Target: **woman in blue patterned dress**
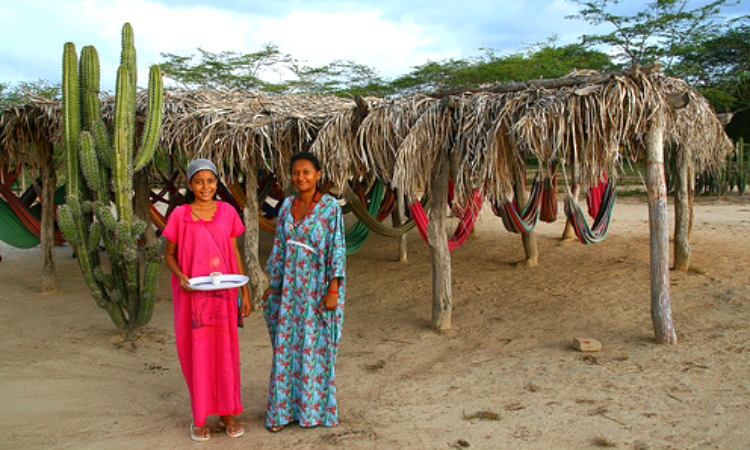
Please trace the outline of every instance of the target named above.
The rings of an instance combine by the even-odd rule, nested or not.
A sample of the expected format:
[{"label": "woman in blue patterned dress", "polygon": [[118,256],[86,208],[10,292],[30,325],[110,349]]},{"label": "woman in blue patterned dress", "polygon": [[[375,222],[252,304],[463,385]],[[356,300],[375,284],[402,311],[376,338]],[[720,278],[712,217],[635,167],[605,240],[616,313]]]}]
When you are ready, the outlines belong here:
[{"label": "woman in blue patterned dress", "polygon": [[335,427],[338,423],[334,364],[336,359],[343,318],[345,287],[345,264],[346,252],[342,211],[336,199],[329,195],[319,192],[317,186],[321,176],[320,164],[312,153],[302,152],[294,155],[291,161],[291,179],[298,193],[285,199],[280,210],[273,246],[266,267],[270,277],[270,285],[263,297],[264,313],[273,349],[273,356],[266,416],[266,426],[270,432],[278,432],[291,422],[298,421],[303,428],[320,425]]}]

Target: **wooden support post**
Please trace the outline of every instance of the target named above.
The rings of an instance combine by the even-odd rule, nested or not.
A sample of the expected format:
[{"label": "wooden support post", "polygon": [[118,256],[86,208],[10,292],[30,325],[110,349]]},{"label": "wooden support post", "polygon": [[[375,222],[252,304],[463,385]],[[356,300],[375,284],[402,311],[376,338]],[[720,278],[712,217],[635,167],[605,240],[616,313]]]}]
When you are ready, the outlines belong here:
[{"label": "wooden support post", "polygon": [[42,207],[41,216],[41,226],[40,241],[42,253],[42,293],[50,293],[57,291],[56,268],[56,263],[54,247],[54,216],[55,212],[54,195],[56,187],[56,174],[53,159],[53,147],[50,142],[38,140],[33,144],[39,159],[42,183],[40,197]]},{"label": "wooden support post", "polygon": [[[392,213],[392,223],[394,228],[400,227],[403,223],[404,206],[405,202],[403,192],[397,190],[396,205]],[[399,237],[399,262],[406,263],[408,259],[407,250],[407,241],[406,232]]]},{"label": "wooden support post", "polygon": [[674,249],[674,269],[677,270],[687,271],[689,267],[690,251],[689,240],[689,232],[691,216],[691,209],[689,201],[689,186],[690,182],[689,177],[689,157],[687,148],[681,147],[676,154],[676,167],[675,200],[674,204],[675,214]]},{"label": "wooden support post", "polygon": [[[571,160],[572,173],[571,175],[572,181],[571,193],[576,200],[577,200],[580,194],[580,179],[579,166],[576,153],[574,149]],[[566,217],[566,224],[561,239],[564,240],[578,240],[572,224]]]},{"label": "wooden support post", "polygon": [[430,219],[428,227],[428,237],[433,271],[433,299],[432,328],[438,330],[445,330],[451,327],[452,300],[451,259],[445,227],[448,203],[448,166],[446,156],[441,152],[436,161],[431,174],[431,192],[432,206],[430,212]]},{"label": "wooden support post", "polygon": [[672,344],[678,343],[673,323],[670,299],[669,268],[669,232],[667,218],[667,193],[664,168],[664,158],[663,139],[665,127],[665,115],[662,109],[655,113],[645,138],[647,159],[647,182],[650,234],[650,258],[651,316],[657,343]]},{"label": "wooden support post", "polygon": [[[520,233],[526,257],[520,264],[529,267],[534,267],[538,265],[538,249],[537,242],[534,231],[528,233]],[[515,171],[513,176],[514,178],[514,194],[518,207],[520,208],[527,203],[528,199],[525,187],[525,173],[520,171]]]},{"label": "wooden support post", "polygon": [[259,260],[259,209],[257,197],[258,196],[257,169],[251,164],[245,175],[245,191],[246,203],[243,212],[243,216],[245,228],[244,237],[244,262],[246,273],[250,279],[248,284],[250,293],[252,306],[254,311],[260,311],[262,295],[269,284],[268,276],[264,272]]}]

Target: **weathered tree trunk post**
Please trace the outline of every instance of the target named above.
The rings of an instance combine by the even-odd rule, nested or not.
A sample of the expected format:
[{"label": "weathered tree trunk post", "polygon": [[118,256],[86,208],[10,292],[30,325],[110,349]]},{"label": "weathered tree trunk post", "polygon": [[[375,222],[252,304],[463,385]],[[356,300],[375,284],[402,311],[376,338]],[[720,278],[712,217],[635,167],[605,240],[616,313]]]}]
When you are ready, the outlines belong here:
[{"label": "weathered tree trunk post", "polygon": [[[521,233],[521,237],[526,257],[520,264],[530,267],[538,266],[538,248],[534,230],[529,233]],[[515,171],[513,176],[514,178],[514,194],[518,207],[525,205],[528,200],[528,198],[525,187],[525,171]]]},{"label": "weathered tree trunk post", "polygon": [[689,240],[689,233],[691,217],[691,209],[689,199],[689,163],[690,159],[687,148],[683,147],[677,150],[676,161],[675,206],[674,257],[674,269],[677,270],[687,271],[689,267],[690,251]]},{"label": "weathered tree trunk post", "polygon": [[40,195],[42,208],[41,215],[41,226],[40,241],[42,253],[42,293],[50,293],[57,290],[56,269],[56,263],[54,247],[54,223],[55,209],[54,196],[56,185],[56,176],[53,159],[53,145],[47,141],[37,140],[34,144],[36,152],[39,157],[42,185]]},{"label": "weathered tree trunk post", "polygon": [[249,287],[252,305],[254,311],[260,311],[260,305],[263,293],[269,284],[268,278],[260,264],[258,253],[259,251],[259,217],[257,173],[256,167],[251,163],[247,169],[245,175],[245,192],[246,202],[243,214],[245,228],[244,237],[244,258],[245,268],[249,277]]},{"label": "weathered tree trunk post", "polygon": [[[404,202],[405,204],[403,192],[397,190],[396,205],[391,215],[392,219],[392,223],[394,228],[401,226],[404,221],[403,218]],[[406,263],[408,259],[407,252],[407,241],[406,232],[399,237],[399,262]]]},{"label": "weathered tree trunk post", "polygon": [[[580,182],[579,184],[580,176],[577,155],[574,148],[571,162],[572,172],[571,176],[572,180],[571,195],[577,200],[580,194]],[[573,240],[577,239],[572,223],[566,217],[566,224],[561,239],[564,240]]]},{"label": "weathered tree trunk post", "polygon": [[667,193],[664,169],[664,159],[663,138],[665,126],[665,113],[661,109],[655,113],[645,138],[647,158],[647,185],[649,209],[650,241],[650,259],[651,315],[657,343],[672,344],[678,343],[673,323],[670,299],[669,268],[669,232],[666,212],[667,208]]},{"label": "weathered tree trunk post", "polygon": [[451,258],[447,240],[447,235],[445,230],[446,212],[448,205],[448,163],[445,154],[441,152],[432,170],[431,179],[431,192],[432,206],[430,212],[430,219],[427,231],[432,264],[433,280],[433,299],[432,328],[438,330],[445,330],[451,327],[452,300],[451,271]]}]

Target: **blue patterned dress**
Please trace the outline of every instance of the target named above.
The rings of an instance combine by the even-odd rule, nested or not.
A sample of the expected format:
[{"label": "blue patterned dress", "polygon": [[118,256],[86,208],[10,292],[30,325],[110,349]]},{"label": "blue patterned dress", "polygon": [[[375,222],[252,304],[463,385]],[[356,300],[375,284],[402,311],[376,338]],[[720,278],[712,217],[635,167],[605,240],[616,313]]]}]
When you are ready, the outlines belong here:
[{"label": "blue patterned dress", "polygon": [[[281,207],[272,250],[265,268],[270,276],[270,292],[263,307],[273,349],[273,355],[265,426],[272,427],[296,421],[303,427],[320,425],[333,426],[338,425],[334,363],[336,359],[344,312],[346,250],[342,212],[335,198],[324,194],[306,216],[295,223],[292,206],[294,199],[287,197]],[[337,309],[331,312],[319,306],[333,278],[339,278]]]}]

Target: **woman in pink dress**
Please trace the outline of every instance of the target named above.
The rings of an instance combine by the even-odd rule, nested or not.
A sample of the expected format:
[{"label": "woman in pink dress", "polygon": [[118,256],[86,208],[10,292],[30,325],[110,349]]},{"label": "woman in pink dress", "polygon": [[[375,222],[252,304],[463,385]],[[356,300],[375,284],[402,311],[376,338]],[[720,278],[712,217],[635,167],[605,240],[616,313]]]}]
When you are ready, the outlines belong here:
[{"label": "woman in pink dress", "polygon": [[[210,439],[210,430],[206,423],[207,415],[220,415],[220,423],[230,437],[240,437],[245,430],[234,416],[241,413],[238,333],[238,314],[237,289],[207,290],[192,290],[188,279],[216,272],[227,274],[243,274],[236,238],[244,232],[244,226],[233,206],[214,199],[218,182],[216,166],[207,159],[198,159],[191,162],[187,171],[189,193],[187,203],[177,208],[170,215],[163,235],[167,238],[165,255],[166,263],[172,273],[171,281],[177,353],[190,395],[193,418],[190,428],[192,440],[203,441]],[[247,317],[251,310],[247,284],[242,289],[240,316]]]}]

